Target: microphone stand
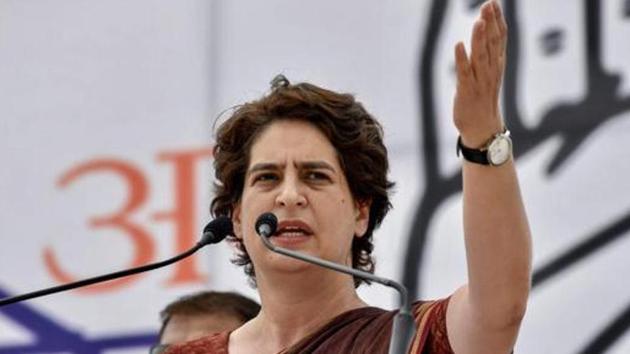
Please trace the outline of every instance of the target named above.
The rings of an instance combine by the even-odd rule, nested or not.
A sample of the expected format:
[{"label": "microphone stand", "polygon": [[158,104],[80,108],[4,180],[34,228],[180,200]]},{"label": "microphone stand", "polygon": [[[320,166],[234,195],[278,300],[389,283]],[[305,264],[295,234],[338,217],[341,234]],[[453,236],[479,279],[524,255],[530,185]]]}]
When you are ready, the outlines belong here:
[{"label": "microphone stand", "polygon": [[[206,228],[201,240],[195,246],[183,253],[163,261],[153,263],[146,265],[120,271],[90,278],[74,282],[32,292],[16,296],[5,298],[0,300],[0,307],[14,303],[51,294],[73,289],[94,284],[151,270],[169,265],[191,255],[201,248],[208,244],[220,242],[225,237],[225,233],[223,229],[215,230],[208,230],[209,224]],[[221,219],[215,219],[219,220],[222,224],[227,222]],[[226,225],[219,224],[214,224],[224,228]],[[231,228],[231,221],[229,227]]]},{"label": "microphone stand", "polygon": [[415,322],[411,311],[411,307],[407,289],[401,284],[395,281],[377,276],[373,274],[325,260],[273,245],[268,238],[273,232],[271,227],[266,224],[261,224],[258,231],[264,245],[273,252],[330,269],[347,274],[370,280],[383,285],[396,289],[400,295],[401,308],[395,317],[392,327],[392,335],[390,341],[389,354],[402,354],[407,353],[416,330]]}]

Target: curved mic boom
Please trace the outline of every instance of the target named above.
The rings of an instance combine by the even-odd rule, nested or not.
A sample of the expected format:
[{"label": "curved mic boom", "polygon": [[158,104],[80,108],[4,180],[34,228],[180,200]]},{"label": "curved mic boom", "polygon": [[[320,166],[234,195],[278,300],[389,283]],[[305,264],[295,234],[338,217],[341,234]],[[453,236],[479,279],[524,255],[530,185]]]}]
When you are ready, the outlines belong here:
[{"label": "curved mic boom", "polygon": [[0,307],[10,304],[63,291],[72,289],[127,276],[162,267],[171,264],[189,256],[201,248],[209,244],[214,244],[220,242],[228,235],[233,233],[232,228],[232,223],[230,217],[221,216],[208,223],[204,229],[202,238],[194,247],[183,253],[166,260],[134,268],[103,275],[53,287],[3,299],[0,300]]},{"label": "curved mic boom", "polygon": [[407,290],[403,285],[395,281],[377,276],[373,274],[301,253],[280,247],[275,246],[267,239],[276,232],[278,221],[276,216],[272,213],[267,212],[259,216],[255,225],[256,231],[261,237],[263,244],[272,251],[283,255],[347,274],[370,280],[383,285],[396,289],[400,294],[401,308],[394,319],[392,330],[392,336],[390,340],[389,354],[403,354],[407,352],[416,329],[415,321],[411,312],[411,306]]}]

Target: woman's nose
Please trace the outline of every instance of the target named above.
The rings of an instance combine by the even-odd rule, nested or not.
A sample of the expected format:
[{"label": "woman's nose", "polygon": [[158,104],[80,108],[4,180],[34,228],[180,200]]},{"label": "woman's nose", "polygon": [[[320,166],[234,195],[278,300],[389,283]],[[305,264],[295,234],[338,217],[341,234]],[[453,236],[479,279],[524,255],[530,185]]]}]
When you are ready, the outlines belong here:
[{"label": "woman's nose", "polygon": [[298,181],[293,178],[286,178],[283,182],[280,190],[278,194],[276,199],[276,203],[280,206],[285,207],[303,207],[307,205],[307,200]]}]

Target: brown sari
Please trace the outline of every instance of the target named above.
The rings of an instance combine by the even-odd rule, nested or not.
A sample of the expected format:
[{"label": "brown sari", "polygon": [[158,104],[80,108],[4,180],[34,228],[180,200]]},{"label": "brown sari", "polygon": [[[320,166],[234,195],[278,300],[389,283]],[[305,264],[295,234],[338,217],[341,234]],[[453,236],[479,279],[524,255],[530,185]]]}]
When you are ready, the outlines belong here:
[{"label": "brown sari", "polygon": [[[328,323],[290,348],[283,350],[278,354],[319,354],[332,353],[365,354],[387,353],[389,345],[392,324],[396,311],[387,311],[373,307],[366,307],[345,312],[334,318]],[[413,312],[418,328],[411,347],[409,354],[452,354],[453,352],[448,341],[446,327],[446,309],[448,305],[448,298],[437,301],[420,301],[413,304]],[[228,354],[229,332],[222,332],[174,347],[169,348],[165,354]]]}]

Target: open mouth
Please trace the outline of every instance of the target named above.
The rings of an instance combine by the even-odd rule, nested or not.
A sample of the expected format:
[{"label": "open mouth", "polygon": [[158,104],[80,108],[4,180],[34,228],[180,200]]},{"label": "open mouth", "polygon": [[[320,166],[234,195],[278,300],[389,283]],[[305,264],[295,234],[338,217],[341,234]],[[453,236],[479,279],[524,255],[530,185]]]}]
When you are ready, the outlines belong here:
[{"label": "open mouth", "polygon": [[283,221],[279,223],[277,231],[273,235],[274,237],[293,238],[303,237],[312,235],[313,233],[309,226],[305,223],[300,221]]},{"label": "open mouth", "polygon": [[287,228],[282,228],[277,231],[273,236],[280,237],[294,237],[309,236],[311,233],[304,229],[297,227],[285,227]]}]

